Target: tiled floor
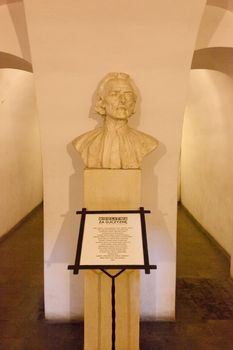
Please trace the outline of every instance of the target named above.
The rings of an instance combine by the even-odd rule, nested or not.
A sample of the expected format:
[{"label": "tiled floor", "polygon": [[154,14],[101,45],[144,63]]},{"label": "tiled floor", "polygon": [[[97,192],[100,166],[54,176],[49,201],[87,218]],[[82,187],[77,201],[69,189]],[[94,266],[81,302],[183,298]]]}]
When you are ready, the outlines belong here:
[{"label": "tiled floor", "polygon": [[[187,215],[184,210],[180,207],[178,222],[177,313],[176,322],[154,322],[141,324],[141,350],[233,350],[233,282],[229,277],[229,261],[200,231]],[[83,348],[83,324],[49,324],[44,321],[42,308],[43,302],[42,239],[42,209],[38,208],[30,218],[3,241],[0,245],[1,262],[0,267],[0,350],[71,350]]]}]

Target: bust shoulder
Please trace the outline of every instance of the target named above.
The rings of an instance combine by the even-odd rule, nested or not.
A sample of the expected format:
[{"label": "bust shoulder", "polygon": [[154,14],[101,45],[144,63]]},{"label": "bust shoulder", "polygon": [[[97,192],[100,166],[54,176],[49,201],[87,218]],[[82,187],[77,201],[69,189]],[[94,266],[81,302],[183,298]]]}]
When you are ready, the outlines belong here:
[{"label": "bust shoulder", "polygon": [[87,132],[79,136],[72,141],[72,143],[77,151],[81,152],[93,142],[96,138],[97,137],[101,135],[103,131],[103,129],[104,128],[100,127],[93,130]]}]

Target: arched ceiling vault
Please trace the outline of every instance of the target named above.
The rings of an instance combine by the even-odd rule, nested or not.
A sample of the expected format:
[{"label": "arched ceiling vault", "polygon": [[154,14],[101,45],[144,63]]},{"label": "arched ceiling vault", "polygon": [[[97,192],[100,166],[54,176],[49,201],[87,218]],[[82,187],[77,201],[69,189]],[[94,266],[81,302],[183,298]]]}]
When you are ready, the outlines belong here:
[{"label": "arched ceiling vault", "polygon": [[229,11],[233,12],[233,1],[231,0],[207,0],[207,5],[218,7],[220,7]]},{"label": "arched ceiling vault", "polygon": [[1,52],[0,50],[0,68],[10,68],[22,70],[30,72],[32,72],[32,67],[31,63],[17,56],[5,52]]},{"label": "arched ceiling vault", "polygon": [[233,1],[223,0],[208,0],[202,17],[196,42],[196,50],[205,48],[210,47],[233,47],[233,35],[232,37],[233,29]]},{"label": "arched ceiling vault", "polygon": [[233,48],[223,47],[210,47],[212,48],[207,48],[196,50],[194,53],[192,64],[192,69],[207,69],[216,70],[224,73],[232,77],[233,79]]},{"label": "arched ceiling vault", "polygon": [[0,0],[0,51],[4,52],[20,57],[26,61],[31,62],[30,48],[27,30],[27,26],[25,17],[24,2],[21,0]]},{"label": "arched ceiling vault", "polygon": [[233,0],[207,0],[205,10],[202,17],[196,43],[196,49],[194,52],[191,69],[207,69],[219,71],[233,77],[233,38],[232,34],[233,30]]}]

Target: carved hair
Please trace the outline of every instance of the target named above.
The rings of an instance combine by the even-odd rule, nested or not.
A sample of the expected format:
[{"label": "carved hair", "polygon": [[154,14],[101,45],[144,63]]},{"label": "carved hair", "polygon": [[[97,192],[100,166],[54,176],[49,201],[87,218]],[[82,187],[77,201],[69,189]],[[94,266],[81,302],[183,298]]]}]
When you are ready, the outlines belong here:
[{"label": "carved hair", "polygon": [[112,72],[110,74],[109,72],[101,82],[98,88],[97,93],[97,98],[95,107],[95,111],[99,114],[104,117],[106,114],[105,108],[104,105],[104,93],[106,84],[110,81],[119,79],[126,80],[130,85],[131,86],[135,96],[135,101],[137,96],[136,92],[136,88],[134,83],[128,74],[124,73]]}]

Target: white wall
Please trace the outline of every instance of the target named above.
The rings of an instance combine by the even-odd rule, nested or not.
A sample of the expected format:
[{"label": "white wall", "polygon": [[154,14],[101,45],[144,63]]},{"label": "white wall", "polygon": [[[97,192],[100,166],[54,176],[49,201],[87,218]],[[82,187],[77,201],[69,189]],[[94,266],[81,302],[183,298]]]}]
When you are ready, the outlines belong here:
[{"label": "white wall", "polygon": [[0,157],[1,161],[0,182],[0,191],[1,195],[0,206],[0,237],[8,231],[15,225],[37,205],[42,201],[42,181],[41,158],[40,142],[38,125],[36,104],[33,75],[27,72],[11,69],[0,69],[0,113],[1,117],[0,138]]},{"label": "white wall", "polygon": [[233,82],[231,78],[221,72],[206,70],[192,70],[190,78],[190,85],[189,96],[184,121],[183,132],[181,166],[181,200],[184,205],[200,223],[231,256],[232,249],[233,205],[233,193],[232,189],[233,169],[233,101],[232,97],[233,91]]},{"label": "white wall", "polygon": [[145,132],[154,135],[161,143],[156,153],[149,156],[143,165],[143,205],[152,210],[148,225],[151,262],[158,264],[158,270],[149,276],[142,275],[142,296],[141,301],[143,317],[148,319],[163,318],[174,318],[175,306],[176,250],[176,219],[177,173],[180,148],[181,131],[189,69],[195,40],[205,0],[180,0],[173,2],[165,0],[106,0],[92,1],[60,0],[55,2],[49,1],[25,0],[26,16],[29,33],[42,132],[45,205],[45,309],[47,319],[68,319],[82,317],[82,278],[73,275],[67,271],[67,265],[73,262],[77,237],[77,220],[75,211],[82,206],[82,182],[83,164],[70,143],[78,135],[97,126],[97,119],[91,108],[93,94],[99,82],[105,74],[111,71],[121,71],[130,73],[141,93],[141,103],[140,112],[132,121],[132,125]]}]

